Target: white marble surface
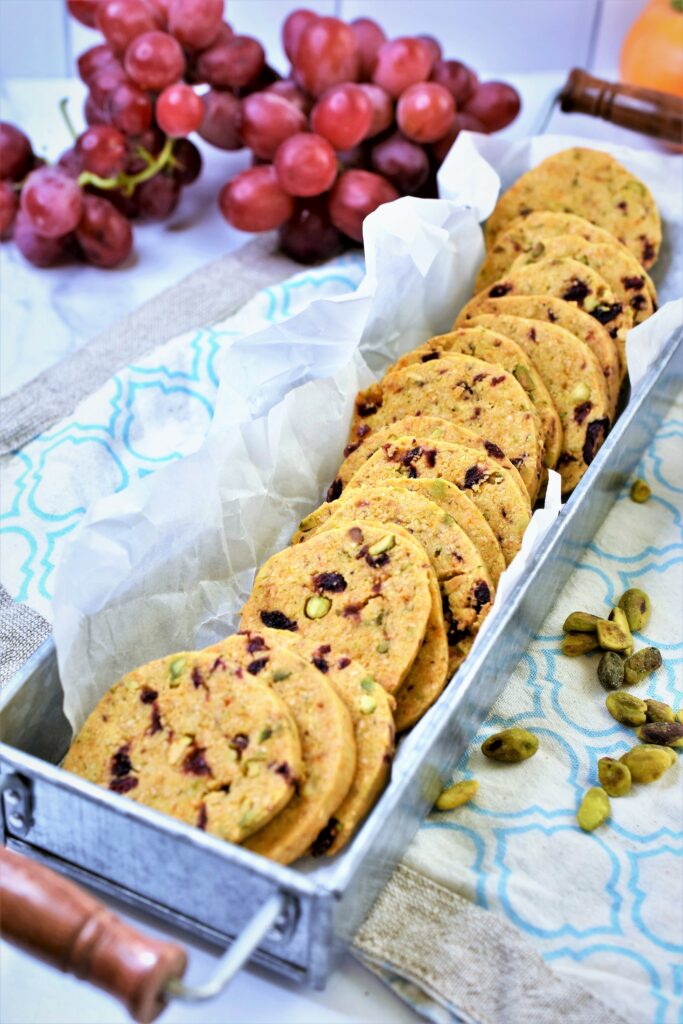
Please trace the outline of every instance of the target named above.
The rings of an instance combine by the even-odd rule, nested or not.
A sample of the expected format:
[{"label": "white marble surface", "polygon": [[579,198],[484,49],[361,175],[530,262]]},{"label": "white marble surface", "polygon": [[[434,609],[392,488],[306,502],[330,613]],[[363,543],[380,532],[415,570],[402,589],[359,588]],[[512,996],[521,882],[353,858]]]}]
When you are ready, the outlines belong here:
[{"label": "white marble surface", "polygon": [[[209,154],[203,179],[187,191],[176,214],[165,224],[136,228],[136,264],[109,273],[76,266],[41,272],[27,266],[10,245],[3,245],[0,253],[2,370],[2,392],[9,392],[86,341],[91,336],[186,273],[238,246],[245,237],[231,230],[215,212],[214,203],[219,185],[247,158],[213,151]],[[277,1020],[285,1024],[343,1024],[357,1022],[401,1024],[418,1019],[369,973],[347,955],[322,993],[300,989],[258,969],[245,969],[221,998],[202,1006],[173,1004],[162,1018],[169,1024],[222,1021],[226,1024],[262,1024]],[[124,1011],[104,995],[50,969],[3,944],[0,956],[0,1020],[5,1024],[105,1024],[127,1020]],[[2,119],[16,120],[45,145],[40,150],[53,157],[69,143],[55,108],[62,94],[78,99],[82,92],[78,82],[54,80],[4,84],[0,93]],[[562,73],[513,76],[524,97],[524,114],[508,133],[520,138],[533,130],[550,94],[565,77]],[[549,128],[649,147],[649,141],[583,118],[554,115]],[[191,965],[189,978],[198,982],[209,975],[216,956],[198,943],[187,942]],[[160,935],[149,919],[137,919],[144,929]]]}]

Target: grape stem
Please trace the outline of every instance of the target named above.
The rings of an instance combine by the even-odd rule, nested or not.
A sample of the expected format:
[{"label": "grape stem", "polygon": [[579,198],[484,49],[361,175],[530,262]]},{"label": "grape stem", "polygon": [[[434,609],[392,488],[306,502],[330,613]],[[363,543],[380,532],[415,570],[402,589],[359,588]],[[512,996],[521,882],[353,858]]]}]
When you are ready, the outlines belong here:
[{"label": "grape stem", "polygon": [[163,147],[156,158],[140,147],[139,152],[141,157],[147,161],[147,167],[135,175],[129,175],[124,172],[114,177],[104,178],[86,170],[80,174],[77,180],[78,185],[82,188],[87,185],[93,185],[103,190],[120,190],[125,197],[130,197],[137,186],[152,178],[171,162],[174,141],[171,137],[167,137]]},{"label": "grape stem", "polygon": [[67,128],[71,136],[73,142],[77,142],[78,135],[75,129],[68,112],[68,97],[63,97],[59,102],[60,111]]}]

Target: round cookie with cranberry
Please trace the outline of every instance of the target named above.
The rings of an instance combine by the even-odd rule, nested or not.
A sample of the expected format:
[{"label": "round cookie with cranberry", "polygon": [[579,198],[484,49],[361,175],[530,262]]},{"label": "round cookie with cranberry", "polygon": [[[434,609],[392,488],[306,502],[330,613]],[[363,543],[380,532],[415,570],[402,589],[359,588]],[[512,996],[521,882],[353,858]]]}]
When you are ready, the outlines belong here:
[{"label": "round cookie with cranberry", "polygon": [[293,798],[304,773],[298,728],[287,704],[256,671],[259,661],[231,637],[223,646],[221,653],[181,652],[144,665],[125,676],[106,693],[88,719],[66,755],[64,769],[233,842],[242,842],[276,816]]},{"label": "round cookie with cranberry", "polygon": [[612,156],[598,150],[580,147],[573,147],[550,156],[522,176],[500,198],[486,225],[487,250],[494,247],[498,236],[515,218],[540,210],[572,213],[589,220],[608,231],[630,250],[645,270],[656,262],[661,244],[662,233],[660,216],[652,194],[645,184]]}]

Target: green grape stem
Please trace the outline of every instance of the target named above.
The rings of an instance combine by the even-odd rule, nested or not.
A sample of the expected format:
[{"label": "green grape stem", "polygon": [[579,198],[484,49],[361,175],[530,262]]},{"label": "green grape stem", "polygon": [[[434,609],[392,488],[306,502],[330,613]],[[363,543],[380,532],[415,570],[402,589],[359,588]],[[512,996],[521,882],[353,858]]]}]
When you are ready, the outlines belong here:
[{"label": "green grape stem", "polygon": [[77,183],[81,188],[88,184],[93,185],[103,190],[120,190],[125,197],[130,197],[137,186],[152,178],[168,164],[172,162],[172,153],[174,141],[171,137],[167,137],[163,147],[157,157],[153,157],[142,147],[138,147],[138,153],[147,163],[147,167],[133,176],[123,172],[114,177],[104,178],[87,171],[82,172],[77,179]]}]

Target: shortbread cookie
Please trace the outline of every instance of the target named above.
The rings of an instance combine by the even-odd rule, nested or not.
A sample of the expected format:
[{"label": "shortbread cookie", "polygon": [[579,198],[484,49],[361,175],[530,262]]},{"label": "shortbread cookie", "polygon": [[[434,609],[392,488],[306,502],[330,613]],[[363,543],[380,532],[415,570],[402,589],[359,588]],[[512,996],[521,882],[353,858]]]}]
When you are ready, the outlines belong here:
[{"label": "shortbread cookie", "polygon": [[289,631],[264,629],[261,634],[269,647],[284,644],[323,674],[326,680],[336,691],[349,710],[353,725],[357,756],[355,774],[349,791],[312,843],[311,852],[314,856],[331,855],[339,851],[348,841],[374,804],[387,782],[393,757],[395,731],[393,714],[394,700],[382,687],[373,680],[364,666],[340,654],[328,643],[316,647]]},{"label": "shortbread cookie", "polygon": [[361,423],[371,431],[411,415],[426,413],[459,423],[477,432],[500,448],[518,469],[533,503],[539,487],[541,469],[542,441],[537,413],[524,391],[512,375],[501,367],[468,356],[454,355],[437,361],[390,371],[382,380],[358,395],[350,438],[354,438]]},{"label": "shortbread cookie", "polygon": [[559,415],[544,381],[533,362],[531,353],[522,349],[501,330],[497,334],[495,324],[487,329],[479,326],[457,329],[446,334],[435,336],[399,360],[396,367],[412,364],[429,362],[451,354],[471,355],[481,360],[503,366],[518,382],[524,389],[538,414],[544,441],[543,465],[547,468],[554,468],[562,450],[562,428]]},{"label": "shortbread cookie", "polygon": [[243,609],[240,629],[258,631],[262,626],[291,631],[315,644],[330,643],[344,655],[362,662],[375,680],[391,693],[396,692],[408,673],[422,645],[432,608],[430,581],[431,567],[424,551],[412,541],[382,527],[359,523],[348,528],[325,531],[304,544],[293,546],[272,556],[258,572],[251,595]]},{"label": "shortbread cookie", "polygon": [[[242,842],[273,819],[292,799],[303,772],[301,744],[294,718],[283,698],[254,673],[259,658],[244,650],[241,642],[231,638],[222,645],[221,652],[182,652],[148,663],[125,676],[105,694],[74,741],[64,761],[65,769],[233,842]],[[275,660],[274,670],[282,670],[281,660]]]},{"label": "shortbread cookie", "polygon": [[486,225],[487,249],[494,248],[499,233],[516,218],[540,210],[574,213],[607,230],[626,246],[646,269],[656,261],[661,243],[661,222],[654,198],[646,185],[609,154],[588,148],[575,147],[550,156],[520,178],[499,200]]},{"label": "shortbread cookie", "polygon": [[561,417],[563,428],[563,447],[556,466],[562,477],[563,494],[569,494],[578,483],[606,438],[610,425],[610,409],[605,381],[599,363],[591,350],[573,334],[549,322],[516,317],[491,314],[473,318],[472,323],[500,331],[513,339],[535,363],[545,382]]},{"label": "shortbread cookie", "polygon": [[476,297],[462,309],[453,327],[467,326],[472,319],[482,314],[501,314],[548,321],[571,332],[588,345],[598,359],[604,375],[609,397],[610,417],[614,419],[620,392],[620,374],[617,346],[603,325],[572,303],[548,295],[536,296],[507,296],[495,299]]},{"label": "shortbread cookie", "polygon": [[458,487],[477,507],[484,516],[499,542],[506,564],[510,563],[520,548],[524,532],[530,520],[529,504],[522,498],[510,475],[491,458],[473,453],[471,449],[435,440],[425,442],[419,438],[408,436],[384,445],[368,459],[349,482],[348,489],[375,485],[387,479],[443,478]]}]

